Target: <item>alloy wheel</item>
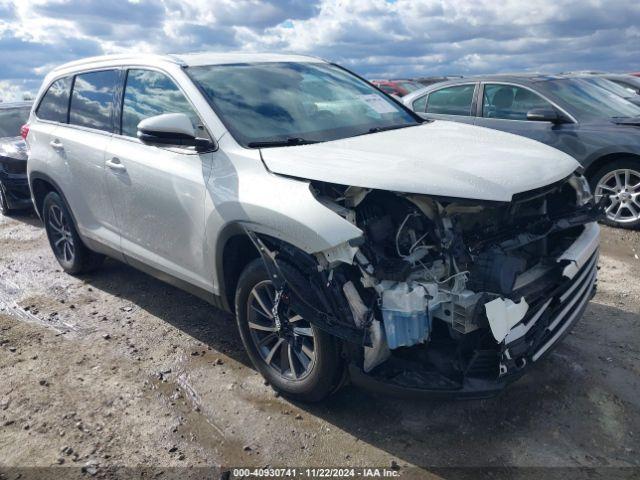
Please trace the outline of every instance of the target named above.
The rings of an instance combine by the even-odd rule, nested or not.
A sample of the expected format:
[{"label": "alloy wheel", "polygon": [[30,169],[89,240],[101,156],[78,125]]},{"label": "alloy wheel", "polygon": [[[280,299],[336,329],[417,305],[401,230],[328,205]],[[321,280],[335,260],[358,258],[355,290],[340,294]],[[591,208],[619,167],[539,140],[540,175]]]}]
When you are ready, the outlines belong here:
[{"label": "alloy wheel", "polygon": [[47,222],[51,238],[51,243],[56,256],[66,262],[73,262],[75,254],[75,246],[68,219],[60,207],[54,204],[49,207],[47,218]]},{"label": "alloy wheel", "polygon": [[262,360],[278,375],[290,381],[302,380],[310,374],[316,364],[316,338],[310,323],[294,312],[286,303],[282,305],[282,312],[279,316],[281,321],[277,323],[273,313],[273,308],[276,291],[271,281],[265,280],[254,286],[249,295],[247,309],[248,326],[252,340]]},{"label": "alloy wheel", "polygon": [[601,178],[595,188],[595,198],[598,203],[602,197],[608,197],[609,199],[605,212],[608,219],[614,222],[621,223],[630,223],[640,220],[640,172],[630,169],[617,169],[608,173]]}]

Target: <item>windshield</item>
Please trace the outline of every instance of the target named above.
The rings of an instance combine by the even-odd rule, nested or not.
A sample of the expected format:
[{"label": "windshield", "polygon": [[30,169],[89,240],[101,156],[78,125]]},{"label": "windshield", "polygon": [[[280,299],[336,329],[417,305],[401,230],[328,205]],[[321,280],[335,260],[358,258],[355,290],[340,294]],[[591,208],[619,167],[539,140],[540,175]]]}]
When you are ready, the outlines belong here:
[{"label": "windshield", "polygon": [[241,64],[192,67],[188,69],[189,74],[205,93],[216,112],[237,141],[246,147],[260,147],[320,142],[349,137],[392,128],[399,128],[420,124],[414,116],[364,81],[336,66],[324,63],[279,62],[275,63]]},{"label": "windshield", "polygon": [[593,78],[585,78],[584,80],[592,84],[610,91],[621,97],[626,98],[633,96],[634,94],[628,90],[621,86],[609,80],[604,78],[595,77]]},{"label": "windshield", "polygon": [[20,128],[27,122],[30,111],[30,107],[21,107],[17,108],[0,108],[0,138],[7,137],[16,137],[20,135]]},{"label": "windshield", "polygon": [[616,118],[629,117],[636,117],[640,116],[640,107],[633,104],[608,90],[604,89],[582,79],[561,79],[543,82],[540,87],[544,90],[566,102],[580,114],[588,116]]}]

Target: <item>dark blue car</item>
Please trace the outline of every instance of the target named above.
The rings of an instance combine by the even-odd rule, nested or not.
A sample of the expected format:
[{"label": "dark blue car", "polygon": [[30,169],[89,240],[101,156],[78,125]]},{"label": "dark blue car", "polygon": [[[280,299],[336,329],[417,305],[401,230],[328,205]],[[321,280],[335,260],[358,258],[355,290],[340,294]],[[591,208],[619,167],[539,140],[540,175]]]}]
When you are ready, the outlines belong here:
[{"label": "dark blue car", "polygon": [[457,121],[500,130],[528,137],[559,149],[573,156],[582,164],[597,199],[608,197],[605,223],[626,228],[640,227],[640,107],[584,79],[561,76],[521,75],[465,78],[436,84],[412,93],[401,99],[404,103],[425,118]]},{"label": "dark blue car", "polygon": [[27,145],[20,136],[20,127],[27,122],[31,107],[31,103],[22,102],[18,103],[0,103],[0,213],[7,216],[17,210],[31,207],[30,191],[27,179]]}]

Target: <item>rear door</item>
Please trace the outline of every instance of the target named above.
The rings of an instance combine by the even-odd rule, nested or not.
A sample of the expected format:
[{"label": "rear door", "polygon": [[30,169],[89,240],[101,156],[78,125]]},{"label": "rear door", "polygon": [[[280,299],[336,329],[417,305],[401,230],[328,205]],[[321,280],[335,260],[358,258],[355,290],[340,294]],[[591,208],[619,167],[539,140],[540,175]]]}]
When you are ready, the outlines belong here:
[{"label": "rear door", "polygon": [[213,153],[200,154],[192,148],[178,147],[158,147],[145,145],[137,137],[137,125],[143,119],[166,113],[185,113],[190,117],[201,138],[209,135],[188,99],[172,79],[163,72],[146,69],[131,69],[127,72],[122,102],[121,134],[113,136],[107,150],[107,179],[121,235],[121,249],[131,263],[138,262],[207,290],[211,289],[211,266],[204,261],[204,243],[205,227],[204,210],[206,194],[205,185]]},{"label": "rear door", "polygon": [[445,86],[436,90],[431,91],[427,96],[414,103],[419,110],[424,108],[423,112],[417,111],[422,117],[430,119],[438,119],[473,124],[474,120],[473,116],[475,109],[475,94],[477,87],[477,82],[468,83]]},{"label": "rear door", "polygon": [[69,110],[68,125],[58,125],[50,145],[64,160],[66,168],[63,190],[73,212],[82,235],[116,249],[119,245],[119,236],[117,232],[113,207],[105,183],[105,151],[113,133],[113,121],[116,95],[121,73],[119,70],[102,70],[75,75],[73,83]]},{"label": "rear door", "polygon": [[480,93],[481,101],[478,107],[478,115],[475,121],[476,125],[482,126],[520,135],[530,138],[566,151],[568,150],[566,143],[573,144],[572,139],[576,134],[576,123],[569,123],[555,124],[551,122],[527,120],[527,111],[534,109],[557,109],[553,104],[538,93],[524,86],[507,83],[494,83],[488,82],[483,84]]},{"label": "rear door", "polygon": [[[73,76],[58,79],[51,84],[38,105],[35,112],[35,120],[30,122],[27,142],[30,150],[29,155],[31,159],[28,163],[28,167],[36,166],[40,170],[44,165],[48,168],[55,168],[59,165],[60,154],[55,135],[60,124],[66,124],[68,116],[68,107]],[[65,177],[65,173],[61,171],[61,178]]]}]

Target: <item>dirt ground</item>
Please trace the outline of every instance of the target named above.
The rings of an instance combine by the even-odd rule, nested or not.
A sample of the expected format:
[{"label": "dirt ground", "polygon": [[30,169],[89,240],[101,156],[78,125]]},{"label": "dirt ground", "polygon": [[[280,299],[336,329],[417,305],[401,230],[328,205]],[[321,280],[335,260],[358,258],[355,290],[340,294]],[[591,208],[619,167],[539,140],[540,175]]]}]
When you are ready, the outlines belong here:
[{"label": "dirt ground", "polygon": [[480,401],[408,401],[376,395],[348,386],[322,405],[295,404],[275,395],[248,363],[231,317],[192,296],[109,259],[102,270],[79,279],[62,273],[51,253],[39,221],[35,216],[0,217],[0,468],[78,466],[90,475],[110,466],[198,467],[207,466],[377,466],[448,477],[443,467],[639,467],[640,460],[640,233],[604,228],[598,293],[572,334],[542,363],[497,398]]}]

